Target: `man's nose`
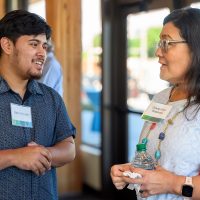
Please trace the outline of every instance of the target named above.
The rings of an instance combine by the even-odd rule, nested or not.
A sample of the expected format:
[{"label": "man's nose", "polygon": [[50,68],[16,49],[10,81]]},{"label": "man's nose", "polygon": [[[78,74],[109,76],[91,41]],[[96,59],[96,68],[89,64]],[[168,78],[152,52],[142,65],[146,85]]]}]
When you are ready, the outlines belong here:
[{"label": "man's nose", "polygon": [[46,47],[45,49],[43,45],[38,45],[37,54],[38,55],[46,57],[47,52],[46,51]]}]

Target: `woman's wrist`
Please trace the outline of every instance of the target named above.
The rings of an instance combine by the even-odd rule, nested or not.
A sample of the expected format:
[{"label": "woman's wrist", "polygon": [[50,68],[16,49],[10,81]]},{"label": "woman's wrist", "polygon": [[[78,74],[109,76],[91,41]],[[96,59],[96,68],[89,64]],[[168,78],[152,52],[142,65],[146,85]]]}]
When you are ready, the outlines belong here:
[{"label": "woman's wrist", "polygon": [[172,194],[181,195],[182,193],[182,187],[185,181],[185,176],[181,176],[175,175],[174,176],[172,187]]}]

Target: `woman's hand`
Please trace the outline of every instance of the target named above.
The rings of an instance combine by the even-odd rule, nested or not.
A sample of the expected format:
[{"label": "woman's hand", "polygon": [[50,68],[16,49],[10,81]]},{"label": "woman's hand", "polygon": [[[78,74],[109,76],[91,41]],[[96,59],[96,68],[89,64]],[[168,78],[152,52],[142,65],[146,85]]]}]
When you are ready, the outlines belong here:
[{"label": "woman's hand", "polygon": [[126,171],[132,171],[129,169],[133,168],[130,163],[125,163],[127,164],[121,164],[112,166],[111,169],[110,173],[112,180],[113,183],[118,190],[122,190],[128,183],[132,183],[132,179],[125,176],[124,175],[123,173]]},{"label": "woman's hand", "polygon": [[152,195],[161,194],[171,193],[172,194],[177,194],[181,195],[176,191],[181,191],[181,186],[184,181],[183,178],[184,177],[178,176],[170,172],[159,166],[157,166],[155,170],[146,170],[138,168],[130,168],[131,170],[131,172],[135,172],[141,174],[142,178],[132,179],[132,183],[140,184],[141,185],[140,190],[142,198],[143,197],[148,197]]}]

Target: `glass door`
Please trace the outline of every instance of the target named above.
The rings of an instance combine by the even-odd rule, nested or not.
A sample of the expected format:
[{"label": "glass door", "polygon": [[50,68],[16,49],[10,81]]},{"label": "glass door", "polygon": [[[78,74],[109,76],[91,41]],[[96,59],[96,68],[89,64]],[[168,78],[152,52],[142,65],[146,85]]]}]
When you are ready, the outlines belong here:
[{"label": "glass door", "polygon": [[138,142],[140,133],[144,122],[141,118],[141,115],[146,108],[149,104],[154,94],[160,91],[168,86],[167,82],[160,80],[159,75],[160,68],[159,65],[158,60],[155,56],[156,45],[159,40],[159,36],[162,26],[162,22],[165,16],[170,12],[168,8],[146,12],[141,12],[138,14],[129,14],[127,17],[127,60],[126,64],[127,74],[127,106],[129,111],[128,116],[128,159],[129,161],[133,159],[135,152],[135,147]]},{"label": "glass door", "polygon": [[81,113],[82,143],[96,148],[100,150],[101,142],[101,116],[100,112],[101,100],[101,95],[102,87],[101,78],[102,74],[101,69],[101,53],[102,55],[101,38],[101,4],[100,0],[95,0],[91,2],[90,0],[82,0],[82,79],[81,102],[82,108]]}]

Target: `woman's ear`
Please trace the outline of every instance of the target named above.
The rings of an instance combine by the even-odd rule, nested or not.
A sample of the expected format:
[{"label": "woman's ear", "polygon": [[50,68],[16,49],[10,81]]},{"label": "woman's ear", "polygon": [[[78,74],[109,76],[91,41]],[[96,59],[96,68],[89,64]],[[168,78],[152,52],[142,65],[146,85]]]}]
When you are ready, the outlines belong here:
[{"label": "woman's ear", "polygon": [[12,52],[13,48],[13,43],[10,39],[6,37],[2,37],[0,40],[0,44],[2,49],[5,54],[10,54]]}]

